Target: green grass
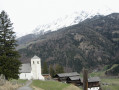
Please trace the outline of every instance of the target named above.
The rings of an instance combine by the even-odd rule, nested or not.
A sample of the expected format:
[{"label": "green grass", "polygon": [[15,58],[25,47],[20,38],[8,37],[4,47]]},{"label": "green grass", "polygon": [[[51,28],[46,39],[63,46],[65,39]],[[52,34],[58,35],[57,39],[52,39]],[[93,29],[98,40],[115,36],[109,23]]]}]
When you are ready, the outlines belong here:
[{"label": "green grass", "polygon": [[33,86],[44,89],[45,90],[61,90],[69,86],[69,84],[67,84],[55,81],[43,81],[37,80],[33,80],[32,85]]},{"label": "green grass", "polygon": [[88,73],[90,74],[87,76],[92,77],[99,76],[97,77],[105,76],[105,71],[98,71],[100,72],[96,72]]},{"label": "green grass", "polygon": [[101,79],[101,83],[104,83],[108,85],[102,85],[102,90],[119,90],[119,79],[117,78],[115,79]]},{"label": "green grass", "polygon": [[19,80],[14,79],[10,80],[12,82],[16,82],[20,84],[25,84],[27,80],[17,79]]},{"label": "green grass", "polygon": [[111,70],[119,65],[119,64],[113,64],[115,65],[111,65],[113,66],[109,69],[107,71]]},{"label": "green grass", "polygon": [[101,77],[105,77],[105,75],[106,77],[105,72],[113,69],[119,65],[119,64],[116,64],[112,65],[112,67],[108,69],[108,65],[105,65],[103,69],[103,70],[97,72],[93,72],[88,74],[89,77],[95,77],[96,76]]},{"label": "green grass", "polygon": [[109,65],[105,65],[103,69],[103,71],[106,71],[107,70]]},{"label": "green grass", "polygon": [[[98,72],[93,72],[88,74],[89,77],[94,77],[98,76],[99,77],[104,77],[102,78],[101,79],[101,83],[100,81],[102,89],[103,90],[119,90],[119,78],[114,78],[112,75],[112,78],[109,77],[105,75],[105,71],[106,71],[108,66],[105,66],[103,70]],[[107,70],[110,70],[118,66],[118,64],[114,64],[110,69]]]}]

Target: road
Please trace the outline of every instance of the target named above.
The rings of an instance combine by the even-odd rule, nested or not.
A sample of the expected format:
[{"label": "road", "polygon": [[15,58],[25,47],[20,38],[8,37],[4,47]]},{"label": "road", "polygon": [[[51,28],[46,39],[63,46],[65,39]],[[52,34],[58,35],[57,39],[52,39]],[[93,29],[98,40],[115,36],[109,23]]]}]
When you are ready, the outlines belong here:
[{"label": "road", "polygon": [[18,90],[33,90],[30,86],[30,85],[32,82],[32,80],[28,80],[26,83],[26,85],[17,89]]}]

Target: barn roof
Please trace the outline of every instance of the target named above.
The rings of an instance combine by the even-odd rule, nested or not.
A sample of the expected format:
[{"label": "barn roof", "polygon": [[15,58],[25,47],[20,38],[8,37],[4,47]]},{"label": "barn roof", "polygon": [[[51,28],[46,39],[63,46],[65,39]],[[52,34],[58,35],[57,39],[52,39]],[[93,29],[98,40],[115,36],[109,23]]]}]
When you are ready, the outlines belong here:
[{"label": "barn roof", "polygon": [[79,76],[80,74],[76,72],[73,72],[69,73],[64,73],[56,74],[57,76],[62,77],[68,77],[75,76]]},{"label": "barn roof", "polygon": [[88,82],[96,82],[100,81],[100,78],[98,77],[92,77],[88,79]]},{"label": "barn roof", "polygon": [[39,59],[39,57],[35,55],[32,59]]},{"label": "barn roof", "polygon": [[79,80],[80,79],[81,81],[81,77],[79,76],[75,76],[71,77],[67,77],[71,80]]},{"label": "barn roof", "polygon": [[20,71],[18,72],[23,73],[30,73],[31,72],[31,68],[30,64],[22,64],[21,68],[20,66]]}]

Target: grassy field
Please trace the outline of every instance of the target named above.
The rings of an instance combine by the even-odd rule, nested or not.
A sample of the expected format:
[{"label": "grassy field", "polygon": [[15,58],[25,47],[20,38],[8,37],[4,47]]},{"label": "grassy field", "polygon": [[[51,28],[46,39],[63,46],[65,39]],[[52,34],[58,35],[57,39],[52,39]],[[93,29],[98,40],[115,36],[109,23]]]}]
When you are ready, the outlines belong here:
[{"label": "grassy field", "polygon": [[92,77],[96,77],[94,76],[99,77],[104,77],[105,75],[105,71],[98,71],[100,72],[95,72],[89,73],[89,75],[87,76]]},{"label": "grassy field", "polygon": [[[47,81],[33,80],[32,84],[31,85],[34,89],[35,90],[82,90],[82,88],[79,88],[73,85],[59,82],[55,81]],[[100,81],[102,89],[103,90],[119,90],[119,78],[113,78],[115,77],[109,78],[107,77],[103,78],[105,77],[101,78],[101,83]],[[104,72],[97,72],[99,73],[94,73],[88,74],[93,77],[94,76],[101,76],[99,75],[103,76],[104,74]],[[12,82],[15,82],[23,84],[24,83],[25,84],[27,80],[22,80],[18,79],[20,80],[12,80]],[[5,90],[4,88],[3,90]]]},{"label": "grassy field", "polygon": [[[68,84],[55,81],[43,81],[37,80],[33,80],[32,85],[30,86],[34,87],[41,88],[41,90],[81,90],[79,88],[73,85]],[[39,90],[40,90],[40,89],[39,88]]]},{"label": "grassy field", "polygon": [[119,78],[114,78],[116,79],[113,78],[111,79],[101,79],[102,86],[102,90],[119,90]]},{"label": "grassy field", "polygon": [[10,81],[10,82],[15,83],[21,84],[25,84],[27,80],[17,79],[19,80],[13,79],[11,80]]},{"label": "grassy field", "polygon": [[[103,90],[119,90],[119,78],[114,78],[113,76],[111,77],[106,76],[105,74],[105,70],[108,70],[107,69],[97,72],[93,72],[88,74],[89,77],[93,77],[97,76],[100,77],[104,77],[102,78],[101,79],[101,83],[100,81],[102,89]],[[117,66],[117,64],[113,65],[114,66],[110,68],[112,69],[113,68]],[[105,66],[105,68],[106,68],[106,67]]]},{"label": "grassy field", "polygon": [[70,85],[66,84],[54,81],[43,81],[37,80],[33,80],[32,85],[36,87],[41,88],[45,90],[62,90],[62,89],[67,87],[68,86]]}]

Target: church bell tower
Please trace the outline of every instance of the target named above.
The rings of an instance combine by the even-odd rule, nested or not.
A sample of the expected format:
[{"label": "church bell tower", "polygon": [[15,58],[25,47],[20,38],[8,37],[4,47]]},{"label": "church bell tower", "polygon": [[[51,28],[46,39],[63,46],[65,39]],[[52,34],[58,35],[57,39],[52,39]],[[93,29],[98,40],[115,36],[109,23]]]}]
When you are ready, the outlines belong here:
[{"label": "church bell tower", "polygon": [[37,56],[36,55],[32,58],[31,59],[31,69],[32,79],[37,79],[44,80],[44,78],[41,73],[41,59]]}]

